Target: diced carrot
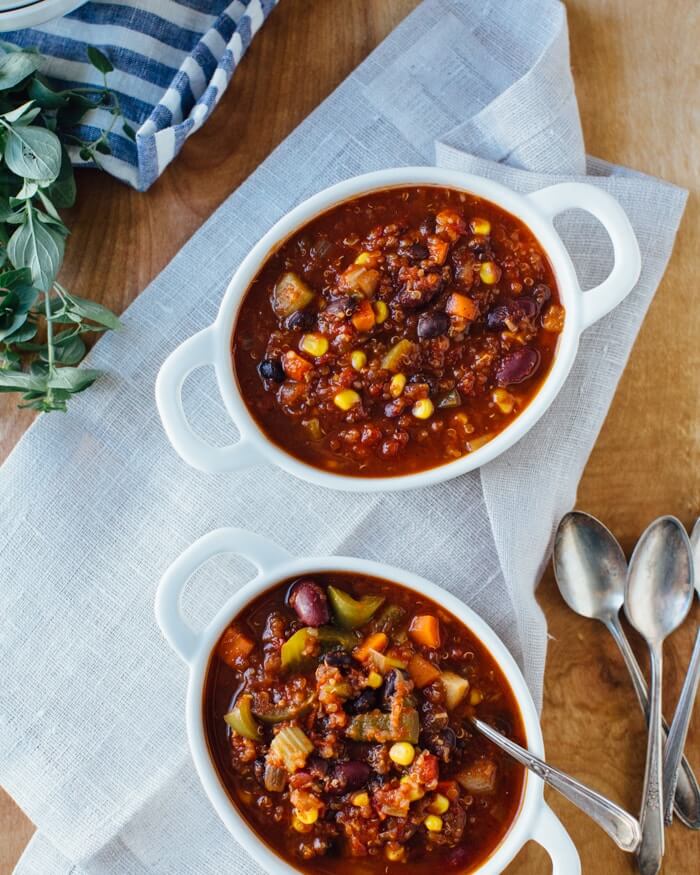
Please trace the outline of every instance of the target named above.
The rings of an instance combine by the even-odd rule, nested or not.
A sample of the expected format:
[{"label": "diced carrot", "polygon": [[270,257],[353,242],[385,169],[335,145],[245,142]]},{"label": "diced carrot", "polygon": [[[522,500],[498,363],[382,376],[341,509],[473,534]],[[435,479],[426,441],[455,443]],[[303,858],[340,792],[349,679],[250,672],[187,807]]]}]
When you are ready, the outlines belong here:
[{"label": "diced carrot", "polygon": [[443,265],[446,261],[449,250],[449,243],[435,236],[431,236],[428,241],[427,246],[432,261],[439,265]]},{"label": "diced carrot", "polygon": [[300,382],[304,380],[305,376],[312,368],[312,364],[294,351],[290,350],[282,356],[282,363],[285,374],[293,380]]},{"label": "diced carrot", "polygon": [[478,308],[472,299],[464,295],[457,293],[452,293],[447,301],[446,307],[446,311],[449,315],[456,316],[469,320],[475,319],[478,314]]},{"label": "diced carrot", "polygon": [[416,687],[420,689],[429,685],[435,681],[440,677],[440,670],[431,662],[418,654],[414,654],[411,658],[408,664],[408,671]]},{"label": "diced carrot", "polygon": [[370,302],[365,299],[359,305],[352,316],[351,320],[356,329],[361,332],[367,332],[372,329],[376,321],[374,310]]},{"label": "diced carrot", "polygon": [[254,642],[239,630],[233,627],[228,627],[224,633],[218,647],[218,655],[225,663],[233,668],[240,668],[240,663],[248,657],[254,648]]},{"label": "diced carrot", "polygon": [[421,645],[431,649],[439,648],[441,639],[439,622],[437,618],[431,615],[418,615],[413,618],[409,627],[408,633],[412,640]]},{"label": "diced carrot", "polygon": [[353,655],[358,661],[363,662],[367,660],[372,650],[382,653],[388,645],[388,638],[386,634],[382,632],[377,632],[371,634],[353,649]]}]

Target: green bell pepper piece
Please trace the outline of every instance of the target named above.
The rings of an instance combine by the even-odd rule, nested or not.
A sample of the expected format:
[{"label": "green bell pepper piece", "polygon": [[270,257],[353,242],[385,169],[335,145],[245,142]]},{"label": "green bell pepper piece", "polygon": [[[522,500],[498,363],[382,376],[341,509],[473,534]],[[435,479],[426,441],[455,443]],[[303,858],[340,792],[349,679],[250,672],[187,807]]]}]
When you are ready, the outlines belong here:
[{"label": "green bell pepper piece", "polygon": [[369,621],[386,599],[382,596],[365,596],[358,600],[343,591],[332,586],[328,586],[327,591],[329,600],[337,623],[344,629],[352,629],[362,626]]},{"label": "green bell pepper piece", "polygon": [[391,715],[376,710],[354,716],[347,727],[346,734],[352,741],[369,742],[409,742],[417,745],[420,731],[419,715],[416,709],[412,708],[402,713],[397,732],[392,732],[391,721]]},{"label": "green bell pepper piece", "polygon": [[260,741],[262,737],[260,728],[257,723],[253,715],[251,706],[252,698],[249,694],[243,694],[238,699],[233,709],[224,716],[224,720],[235,732],[244,737],[254,741]]}]

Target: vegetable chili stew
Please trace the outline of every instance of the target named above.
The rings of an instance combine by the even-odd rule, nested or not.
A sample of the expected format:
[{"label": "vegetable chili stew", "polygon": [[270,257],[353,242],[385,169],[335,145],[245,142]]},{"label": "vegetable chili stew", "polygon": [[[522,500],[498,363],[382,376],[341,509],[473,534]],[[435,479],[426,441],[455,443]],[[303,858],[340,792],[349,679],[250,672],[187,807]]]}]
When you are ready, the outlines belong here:
[{"label": "vegetable chili stew", "polygon": [[370,477],[404,475],[438,466],[472,452],[497,435],[531,402],[551,367],[564,316],[550,263],[538,241],[521,221],[490,202],[464,192],[433,186],[392,188],[349,200],[327,211],[294,233],[267,259],[242,301],[232,340],[234,369],[246,407],[268,438],[304,462],[335,473]]},{"label": "vegetable chili stew", "polygon": [[471,728],[465,717],[476,714],[518,743],[526,744],[522,718],[508,683],[489,652],[462,623],[431,600],[388,580],[342,572],[324,572],[287,580],[266,591],[241,612],[225,630],[210,659],[204,693],[204,722],[210,753],[225,789],[253,830],[284,859],[303,872],[330,875],[433,875],[438,871],[467,873],[488,858],[506,833],[520,806],[524,771]]}]

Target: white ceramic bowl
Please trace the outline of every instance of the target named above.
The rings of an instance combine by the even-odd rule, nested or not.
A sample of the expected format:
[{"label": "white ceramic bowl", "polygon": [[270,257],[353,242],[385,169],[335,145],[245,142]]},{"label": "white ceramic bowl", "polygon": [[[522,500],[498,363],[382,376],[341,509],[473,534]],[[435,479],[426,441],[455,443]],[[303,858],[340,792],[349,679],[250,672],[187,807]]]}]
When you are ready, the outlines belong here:
[{"label": "white ceramic bowl", "polygon": [[7,31],[34,27],[65,15],[84,4],[87,0],[4,0],[0,5],[0,31]]},{"label": "white ceramic bowl", "polygon": [[[486,178],[430,167],[410,167],[378,171],[343,181],[306,200],[278,221],[250,251],[230,281],[215,323],[187,340],[166,359],[156,381],[156,400],[164,428],[175,450],[191,465],[206,472],[234,471],[266,460],[309,482],[337,489],[372,492],[420,487],[453,478],[491,461],[527,433],[552,403],[572,367],[581,333],[622,301],[635,285],[641,269],[640,249],[627,216],[614,198],[589,184],[564,182],[525,196]],[[466,456],[438,467],[416,473],[386,478],[350,476],[325,471],[300,461],[268,439],[253,418],[241,396],[234,373],[231,352],[231,338],[240,305],[249,286],[270,253],[303,225],[340,202],[377,190],[406,185],[434,185],[463,190],[489,200],[519,218],[532,230],[551,262],[566,315],[565,326],[558,343],[554,363],[537,394],[519,416],[491,441]],[[584,293],[579,286],[572,261],[552,222],[557,215],[571,208],[587,210],[603,224],[611,238],[615,263],[609,276],[600,285]],[[182,407],[181,390],[185,379],[196,367],[213,366],[224,403],[241,436],[237,443],[226,447],[213,447],[192,430]]]},{"label": "white ceramic bowl", "polygon": [[[264,590],[289,577],[316,572],[335,570],[371,575],[395,581],[437,602],[463,622],[488,649],[510,684],[521,711],[529,750],[543,758],[543,741],[536,709],[522,674],[506,647],[483,620],[459,600],[433,583],[408,572],[380,563],[345,557],[294,558],[280,547],[256,534],[238,528],[222,528],[205,535],[186,550],[167,570],[159,585],[155,606],[156,619],[165,637],[190,670],[186,702],[186,726],[191,753],[203,787],[218,814],[235,839],[270,875],[290,875],[299,871],[283,860],[250,828],[230,799],[219,778],[208,751],[203,720],[203,692],[210,655],[223,631],[233,618]],[[581,875],[581,865],[576,849],[561,823],[544,801],[542,780],[527,772],[520,808],[508,831],[491,856],[469,875],[499,875],[529,839],[544,846],[552,859],[554,875]],[[211,557],[223,553],[235,553],[249,560],[259,570],[256,577],[234,593],[202,632],[196,633],[183,618],[180,607],[182,591],[192,574]]]}]

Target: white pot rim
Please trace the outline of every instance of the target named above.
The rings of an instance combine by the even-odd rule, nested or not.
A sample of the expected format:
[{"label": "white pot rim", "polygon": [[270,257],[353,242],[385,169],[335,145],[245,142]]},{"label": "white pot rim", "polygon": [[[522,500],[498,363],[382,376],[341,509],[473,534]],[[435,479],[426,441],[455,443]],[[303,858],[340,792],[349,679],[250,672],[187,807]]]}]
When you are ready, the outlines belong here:
[{"label": "white pot rim", "polygon": [[[257,596],[288,577],[325,571],[345,571],[387,579],[432,599],[466,625],[493,657],[510,686],[521,713],[528,748],[541,758],[544,754],[543,740],[536,708],[521,671],[503,642],[482,618],[452,594],[422,577],[384,563],[342,556],[295,558],[267,539],[241,529],[226,528],[213,531],[198,540],[172,564],[160,582],[156,599],[156,617],[165,638],[189,667],[189,677],[186,701],[186,726],[191,753],[203,788],[224,824],[244,849],[273,875],[290,875],[300,872],[281,858],[252,830],[226,792],[210,755],[204,729],[203,700],[206,674],[212,652],[225,627]],[[519,810],[494,853],[469,875],[496,875],[504,869],[528,840],[533,839],[544,845],[554,860],[567,860],[566,875],[576,875],[580,870],[577,853],[566,832],[544,801],[542,781],[527,772]],[[196,569],[215,554],[236,552],[257,566],[259,574],[232,595],[202,632],[195,634],[180,614],[180,600],[183,588]]]},{"label": "white pot rim", "polygon": [[[634,287],[641,268],[639,247],[626,214],[614,198],[594,186],[582,183],[561,183],[524,196],[488,178],[432,167],[406,167],[378,171],[345,180],[311,197],[282,217],[255,245],[236,270],[225,293],[215,323],[185,342],[172,353],[161,369],[156,386],[156,400],[168,437],[179,454],[191,465],[207,472],[233,470],[262,461],[270,462],[309,483],[342,490],[372,492],[422,487],[450,479],[482,466],[500,455],[528,432],[553,402],[573,365],[581,332],[619,303]],[[551,262],[566,318],[552,365],[535,396],[517,418],[487,444],[467,455],[437,467],[415,473],[389,477],[348,476],[319,469],[296,458],[267,437],[256,422],[240,394],[232,362],[231,339],[241,302],[264,261],[282,242],[314,218],[341,202],[375,191],[393,187],[431,185],[461,190],[485,198],[523,221],[533,233]],[[568,252],[553,225],[555,215],[575,207],[589,211],[605,225],[613,244],[615,264],[608,278],[597,287],[583,294]],[[223,448],[212,447],[192,431],[182,408],[181,387],[187,375],[197,367],[213,365],[219,389],[229,415],[240,431],[239,443]]]}]

